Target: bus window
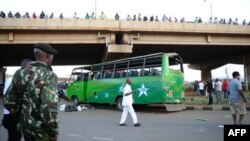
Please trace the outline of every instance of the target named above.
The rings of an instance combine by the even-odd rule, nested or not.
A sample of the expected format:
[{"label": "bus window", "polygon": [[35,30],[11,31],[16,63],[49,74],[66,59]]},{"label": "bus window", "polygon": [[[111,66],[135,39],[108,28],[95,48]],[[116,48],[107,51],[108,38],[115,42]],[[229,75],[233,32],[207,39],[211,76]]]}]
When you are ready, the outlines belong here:
[{"label": "bus window", "polygon": [[102,65],[96,65],[92,67],[92,71],[94,74],[94,79],[101,79],[101,73],[100,73],[102,70]]},{"label": "bus window", "polygon": [[174,70],[180,70],[178,71],[183,72],[183,66],[181,58],[178,56],[173,56],[169,58],[169,69]]},{"label": "bus window", "polygon": [[161,67],[162,63],[162,61],[161,57],[156,57],[152,58],[149,58],[145,59],[145,67],[148,68],[157,67]]},{"label": "bus window", "polygon": [[77,76],[75,81],[81,81],[81,76]]},{"label": "bus window", "polygon": [[149,74],[150,74],[148,69],[141,69],[140,72],[140,76],[149,76]]},{"label": "bus window", "polygon": [[82,74],[75,75],[73,82],[74,81],[87,81],[88,79],[89,74],[87,73],[80,73]]},{"label": "bus window", "polygon": [[102,78],[106,79],[107,78],[112,78],[112,73],[114,69],[114,63],[109,63],[111,64],[107,64],[103,65],[103,71]]},{"label": "bus window", "polygon": [[119,78],[121,74],[120,72],[115,72],[114,77],[115,78]]},{"label": "bus window", "polygon": [[138,74],[139,74],[137,70],[131,70],[129,71],[129,75],[130,77],[134,76],[138,76]]},{"label": "bus window", "polygon": [[98,72],[94,73],[94,77],[93,80],[98,79],[100,79],[100,74],[101,73]]},{"label": "bus window", "polygon": [[151,75],[160,75],[161,74],[159,70],[159,69],[152,68],[151,71]]},{"label": "bus window", "polygon": [[84,81],[88,81],[89,75],[89,73],[84,73],[83,75],[83,79]]},{"label": "bus window", "polygon": [[103,73],[103,78],[111,78],[112,74],[113,73],[107,71]]},{"label": "bus window", "polygon": [[127,77],[127,73],[128,72],[124,71],[121,73],[121,77]]},{"label": "bus window", "polygon": [[81,77],[80,73],[73,73],[70,77],[68,84],[69,83],[70,84],[76,81],[81,81]]}]

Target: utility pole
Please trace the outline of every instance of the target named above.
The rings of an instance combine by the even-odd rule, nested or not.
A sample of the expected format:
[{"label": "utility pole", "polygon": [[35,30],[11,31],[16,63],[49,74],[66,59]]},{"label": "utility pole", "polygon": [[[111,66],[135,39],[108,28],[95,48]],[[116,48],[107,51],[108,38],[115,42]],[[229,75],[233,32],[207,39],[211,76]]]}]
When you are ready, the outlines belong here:
[{"label": "utility pole", "polygon": [[[213,19],[213,11],[212,13],[213,9],[212,4],[212,0],[208,0],[210,1],[210,15]],[[207,0],[204,0],[205,3]]]},{"label": "utility pole", "polygon": [[248,82],[249,84],[248,79],[249,79],[248,76],[248,72],[249,70],[247,68],[247,64],[245,62],[245,57],[244,55],[242,59],[243,59],[244,75],[245,76],[244,80],[245,78],[245,85],[246,91],[249,91],[249,87]]},{"label": "utility pole", "polygon": [[212,10],[213,12],[212,4],[212,0],[210,0],[210,9],[212,19],[213,17],[213,13]]},{"label": "utility pole", "polygon": [[97,19],[97,0],[95,0],[95,19]]}]

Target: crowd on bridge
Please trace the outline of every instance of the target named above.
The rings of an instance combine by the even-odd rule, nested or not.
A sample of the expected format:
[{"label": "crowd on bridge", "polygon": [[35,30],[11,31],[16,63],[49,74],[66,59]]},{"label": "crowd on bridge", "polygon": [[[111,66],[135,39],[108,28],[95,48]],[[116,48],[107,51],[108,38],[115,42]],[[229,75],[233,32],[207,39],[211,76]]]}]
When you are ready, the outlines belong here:
[{"label": "crowd on bridge", "polygon": [[[143,21],[158,22],[162,21],[163,22],[169,22],[169,23],[173,22],[177,23],[178,22],[185,23],[183,22],[200,23],[204,23],[204,22],[201,17],[194,17],[196,18],[192,21],[186,21],[184,16],[180,19],[179,19],[176,17],[172,18],[171,16],[166,16],[165,13],[161,19],[160,20],[158,16],[151,15],[153,16],[142,16],[142,14],[140,12],[138,15],[134,14],[135,15],[130,15],[128,14],[126,18],[122,20],[133,21]],[[24,14],[20,14],[20,12],[16,12],[14,15],[10,10],[7,15],[6,15],[4,11],[1,11],[0,14],[0,18],[29,18],[38,19],[36,18],[45,19],[51,19],[55,18],[64,19],[63,13],[60,13],[59,17],[54,17],[54,13],[53,12],[48,15],[43,11],[41,11],[40,15],[37,15],[34,11],[32,15],[30,15],[28,11]],[[212,17],[211,16],[207,22],[207,23],[216,24],[221,24],[240,25],[250,25],[250,21],[247,22],[245,19],[241,22],[238,21],[238,18],[232,19],[234,18],[230,18],[227,20],[224,18]],[[101,12],[100,17],[99,15],[98,19],[103,20],[112,19],[117,20],[121,20],[120,18],[119,14],[117,12],[114,16],[114,18],[107,18],[107,16],[103,13],[105,12]],[[90,13],[92,14],[86,13],[85,17],[82,17],[82,19],[97,19],[95,14],[94,12]],[[76,19],[80,19],[80,18],[75,11],[72,18]]]}]

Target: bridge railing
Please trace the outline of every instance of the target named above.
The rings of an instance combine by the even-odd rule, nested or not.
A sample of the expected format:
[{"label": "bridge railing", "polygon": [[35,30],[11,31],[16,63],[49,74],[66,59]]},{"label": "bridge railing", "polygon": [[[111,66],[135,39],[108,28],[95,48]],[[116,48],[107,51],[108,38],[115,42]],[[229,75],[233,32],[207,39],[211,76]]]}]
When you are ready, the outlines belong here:
[{"label": "bridge railing", "polygon": [[221,24],[199,23],[183,23],[167,22],[169,23],[161,22],[139,21],[114,20],[110,20],[88,19],[90,20],[84,19],[24,19],[6,18],[2,18],[0,21],[0,30],[93,30],[102,31],[137,32],[185,32],[189,32],[193,33],[195,32],[199,33],[232,34],[250,34],[250,26],[240,25],[227,25]]}]

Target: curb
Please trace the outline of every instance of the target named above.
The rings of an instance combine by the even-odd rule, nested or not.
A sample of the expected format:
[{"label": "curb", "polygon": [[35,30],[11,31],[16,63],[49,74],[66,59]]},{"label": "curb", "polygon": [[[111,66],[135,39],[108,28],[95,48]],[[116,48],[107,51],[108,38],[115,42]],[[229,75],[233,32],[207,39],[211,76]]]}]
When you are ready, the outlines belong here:
[{"label": "curb", "polygon": [[[215,105],[211,106],[201,105],[186,105],[186,109],[184,110],[196,110],[211,111],[230,111],[230,107],[228,106]],[[247,111],[250,111],[250,106],[246,106]]]}]

